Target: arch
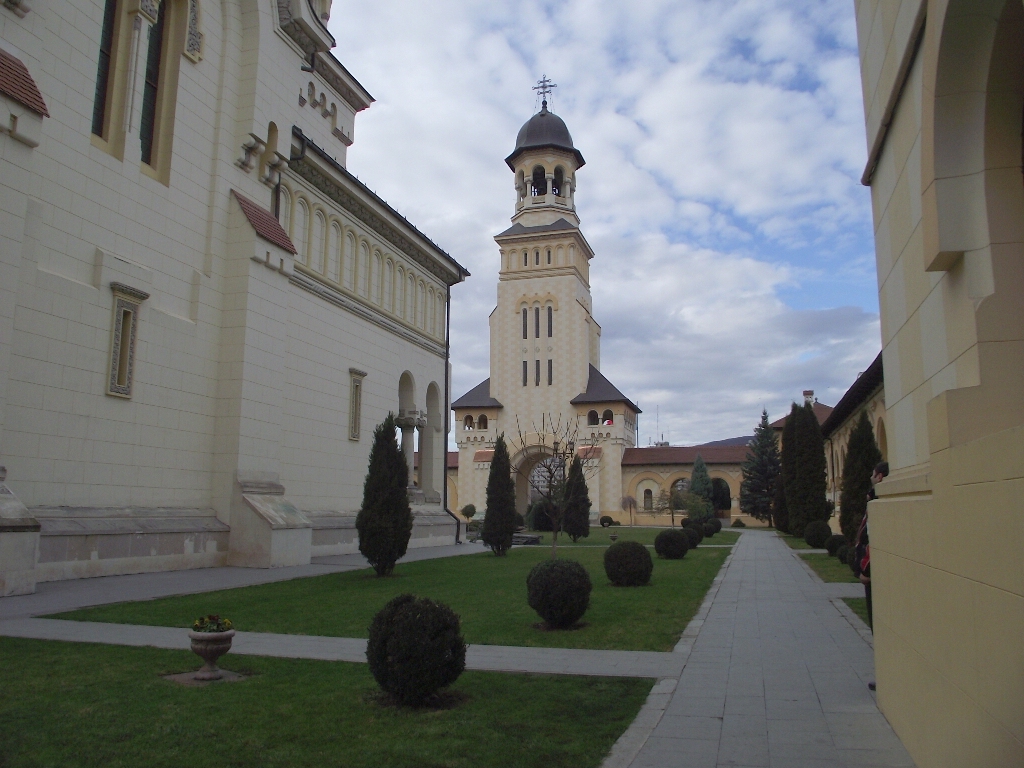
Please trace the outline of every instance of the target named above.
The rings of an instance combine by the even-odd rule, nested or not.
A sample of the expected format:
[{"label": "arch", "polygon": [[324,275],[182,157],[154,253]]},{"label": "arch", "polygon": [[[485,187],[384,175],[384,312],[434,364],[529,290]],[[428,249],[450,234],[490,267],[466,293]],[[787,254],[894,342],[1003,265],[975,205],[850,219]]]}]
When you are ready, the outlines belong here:
[{"label": "arch", "polygon": [[310,222],[308,205],[303,197],[299,196],[296,201],[295,208],[295,215],[294,234],[292,238],[295,247],[297,251],[297,260],[303,264],[308,264],[308,231]]},{"label": "arch", "polygon": [[888,454],[887,437],[883,418],[879,418],[875,429],[876,441],[883,460],[884,461],[888,461]]},{"label": "arch", "polygon": [[384,296],[383,300],[385,309],[390,312],[394,311],[393,295],[394,287],[394,263],[389,257],[386,261],[384,280]]},{"label": "arch", "polygon": [[417,326],[422,329],[426,329],[426,291],[424,282],[421,279],[418,283],[418,293],[417,297],[418,301],[417,306]]},{"label": "arch", "polygon": [[410,371],[406,370],[401,374],[399,382],[399,408],[400,412],[407,412],[415,410],[415,380]]},{"label": "arch", "polygon": [[282,228],[292,237],[291,225],[292,219],[292,211],[293,201],[291,193],[288,187],[282,184],[280,188],[280,194],[278,203],[279,219]]},{"label": "arch", "polygon": [[312,244],[309,262],[309,267],[319,274],[323,274],[325,269],[326,225],[326,220],[322,211],[317,209],[314,215],[313,232]]},{"label": "arch", "polygon": [[382,305],[382,291],[383,287],[382,270],[383,260],[380,251],[374,249],[372,284],[372,299],[377,305]]},{"label": "arch", "polygon": [[342,252],[342,232],[341,225],[336,221],[332,221],[330,227],[326,276],[332,281],[336,283],[340,282],[340,265],[343,257]]},{"label": "arch", "polygon": [[427,386],[425,395],[426,421],[420,436],[420,486],[427,501],[440,501],[439,489],[442,488],[444,455],[442,447],[443,433],[440,402],[441,398],[438,385],[431,381]]},{"label": "arch", "polygon": [[547,194],[547,180],[545,170],[542,166],[538,165],[533,168],[531,175],[531,188],[533,196],[542,196]]},{"label": "arch", "polygon": [[652,489],[648,488],[643,490],[642,507],[644,511],[653,512],[654,508],[653,497],[653,493]]},{"label": "arch", "polygon": [[411,273],[407,273],[406,303],[406,308],[405,319],[411,324],[415,324],[416,314],[416,277]]},{"label": "arch", "polygon": [[555,168],[552,186],[552,193],[559,197],[563,196],[564,178],[564,168],[560,165]]},{"label": "arch", "polygon": [[599,425],[599,418],[598,414],[596,410],[590,410],[587,415],[587,426],[595,426]]},{"label": "arch", "polygon": [[610,425],[614,423],[614,415],[611,409],[606,409],[603,413],[601,417],[601,421],[602,425]]},{"label": "arch", "polygon": [[516,180],[517,200],[521,201],[525,198],[526,194],[525,176],[524,172],[521,168],[517,173]]},{"label": "arch", "polygon": [[360,296],[367,297],[369,290],[369,249],[367,244],[364,240],[359,247],[359,258],[357,268],[357,274],[358,292]]},{"label": "arch", "polygon": [[479,429],[484,430],[488,428],[488,419],[486,415],[482,414],[478,417],[477,424]]},{"label": "arch", "polygon": [[426,319],[425,330],[432,335],[433,335],[435,327],[435,314],[436,310],[435,297],[435,293],[433,287],[430,287],[427,292],[427,315]]},{"label": "arch", "polygon": [[405,297],[406,289],[405,272],[403,266],[398,266],[395,287],[395,314],[402,318],[405,318]]},{"label": "arch", "polygon": [[355,234],[350,230],[345,237],[344,262],[344,287],[350,290],[354,290],[355,284]]},{"label": "arch", "polygon": [[548,446],[533,444],[516,452],[511,458],[511,463],[516,489],[516,510],[525,516],[531,502],[531,485],[529,479],[538,464],[551,458],[552,452]]},{"label": "arch", "polygon": [[469,430],[474,430],[474,421],[472,415],[467,415],[463,421],[463,425],[464,429]]}]

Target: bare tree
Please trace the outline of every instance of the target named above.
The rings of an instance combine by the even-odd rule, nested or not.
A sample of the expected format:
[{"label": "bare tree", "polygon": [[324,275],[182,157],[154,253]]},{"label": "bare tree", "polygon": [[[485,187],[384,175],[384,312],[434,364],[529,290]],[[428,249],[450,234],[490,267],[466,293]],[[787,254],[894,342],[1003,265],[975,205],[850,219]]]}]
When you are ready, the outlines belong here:
[{"label": "bare tree", "polygon": [[[555,419],[549,414],[543,414],[540,429],[534,422],[531,433],[524,433],[517,417],[518,442],[510,443],[521,455],[521,459],[513,468],[513,473],[523,478],[531,490],[543,500],[542,510],[550,518],[552,526],[552,559],[557,558],[557,538],[561,530],[566,507],[565,489],[567,474],[574,458],[579,458],[585,480],[595,477],[599,469],[596,447],[596,439],[580,437],[579,415],[564,418],[561,414]],[[545,457],[535,464],[527,460],[533,455]]]},{"label": "bare tree", "polygon": [[633,527],[634,514],[637,508],[637,500],[633,497],[628,495],[623,497],[620,502],[620,506],[629,516],[629,523],[630,527]]}]

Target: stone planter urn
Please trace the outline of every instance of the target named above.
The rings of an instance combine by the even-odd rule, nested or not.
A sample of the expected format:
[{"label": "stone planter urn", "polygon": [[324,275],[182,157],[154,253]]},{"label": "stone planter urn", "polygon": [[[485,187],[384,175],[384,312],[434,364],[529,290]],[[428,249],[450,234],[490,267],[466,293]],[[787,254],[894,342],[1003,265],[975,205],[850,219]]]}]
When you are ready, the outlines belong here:
[{"label": "stone planter urn", "polygon": [[617,541],[619,535],[614,533],[609,535],[609,539],[613,542]]},{"label": "stone planter urn", "polygon": [[205,665],[192,677],[196,680],[203,681],[221,680],[223,673],[216,665],[217,660],[230,650],[235,632],[234,628],[223,632],[202,632],[190,631],[189,636],[191,640],[191,650],[205,661]]}]

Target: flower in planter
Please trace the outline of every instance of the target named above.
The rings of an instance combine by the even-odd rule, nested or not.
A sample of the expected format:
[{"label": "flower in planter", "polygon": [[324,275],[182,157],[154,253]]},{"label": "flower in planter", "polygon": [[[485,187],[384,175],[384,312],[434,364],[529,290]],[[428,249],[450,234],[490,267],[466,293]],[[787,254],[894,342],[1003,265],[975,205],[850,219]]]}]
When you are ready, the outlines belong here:
[{"label": "flower in planter", "polygon": [[233,625],[230,619],[222,618],[218,615],[214,614],[199,618],[194,621],[191,629],[195,632],[213,633],[220,632],[225,632],[232,629]]}]

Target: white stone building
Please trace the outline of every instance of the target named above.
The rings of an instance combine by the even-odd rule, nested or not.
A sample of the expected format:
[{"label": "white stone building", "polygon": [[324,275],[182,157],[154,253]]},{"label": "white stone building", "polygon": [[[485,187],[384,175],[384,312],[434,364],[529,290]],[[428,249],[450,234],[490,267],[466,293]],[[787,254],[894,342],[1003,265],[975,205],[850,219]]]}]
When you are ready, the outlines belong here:
[{"label": "white stone building", "polygon": [[373,99],[331,53],[330,0],[8,0],[0,8],[0,465],[6,466],[6,484],[0,483],[0,595],[32,590],[35,581],[226,564],[267,566],[309,562],[311,556],[354,551],[354,515],[359,506],[373,428],[392,410],[401,416],[410,463],[416,429],[426,469],[414,497],[417,520],[412,546],[453,541],[456,524],[443,510],[449,288],[469,275],[464,268],[344,169],[356,117]]}]

